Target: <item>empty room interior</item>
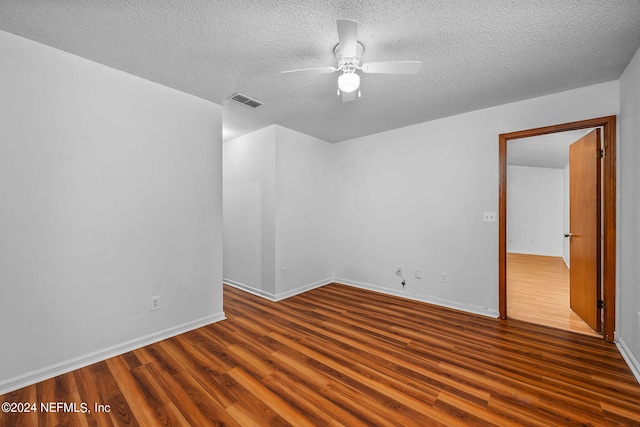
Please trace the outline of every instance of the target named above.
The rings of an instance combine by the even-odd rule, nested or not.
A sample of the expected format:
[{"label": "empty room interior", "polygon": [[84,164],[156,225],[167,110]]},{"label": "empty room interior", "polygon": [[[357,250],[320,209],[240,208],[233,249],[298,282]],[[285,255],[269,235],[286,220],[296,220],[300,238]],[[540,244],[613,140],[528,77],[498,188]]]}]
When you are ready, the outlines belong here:
[{"label": "empty room interior", "polygon": [[533,137],[513,140],[508,148],[507,199],[507,277],[509,317],[585,334],[600,335],[572,309],[570,294],[570,246],[571,242],[570,199],[570,174],[569,147],[593,129],[580,129],[575,131],[559,132]]},{"label": "empty room interior", "polygon": [[0,2],[0,324],[4,327],[0,349],[0,426],[127,425],[242,426],[471,425],[640,425],[640,167],[640,6],[636,0],[432,1],[133,1],[98,0],[58,2],[9,0]]}]

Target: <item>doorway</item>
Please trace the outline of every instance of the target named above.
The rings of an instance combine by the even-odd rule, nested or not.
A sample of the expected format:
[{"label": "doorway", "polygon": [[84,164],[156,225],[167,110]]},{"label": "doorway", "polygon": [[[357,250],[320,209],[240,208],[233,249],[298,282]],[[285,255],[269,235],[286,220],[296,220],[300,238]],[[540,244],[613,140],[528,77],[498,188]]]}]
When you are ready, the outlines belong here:
[{"label": "doorway", "polygon": [[506,320],[507,316],[507,153],[509,142],[523,138],[575,130],[602,127],[602,145],[604,152],[604,157],[602,161],[601,186],[602,226],[601,262],[598,267],[599,277],[598,286],[602,285],[602,336],[606,341],[613,342],[615,327],[615,241],[616,169],[615,130],[616,116],[599,118],[503,134],[499,136],[500,183],[499,200],[499,301],[500,317]]},{"label": "doorway", "polygon": [[[580,253],[580,244],[587,240],[593,243],[591,249],[596,250],[595,226],[593,238],[585,238],[580,231],[582,216],[575,218],[572,228],[570,213],[596,211],[597,198],[585,196],[593,202],[586,207],[571,208],[571,203],[583,199],[580,195],[581,184],[600,182],[593,164],[596,160],[596,146],[591,147],[592,155],[588,155],[588,163],[583,172],[592,171],[592,176],[579,182],[575,182],[582,159],[576,155],[575,148],[582,145],[586,135],[593,135],[594,129],[590,128],[510,140],[507,155],[507,300],[510,318],[521,320],[597,337],[601,327],[593,322],[597,310],[595,296],[601,294],[597,288],[580,290],[578,272],[592,274],[591,280],[581,280],[594,288],[598,282],[595,277],[595,263],[579,263],[586,257]],[[569,270],[571,253],[578,262],[574,269]],[[594,294],[594,302],[576,297]],[[569,235],[571,231],[582,236],[574,238]],[[592,187],[588,187],[587,194],[595,194]],[[590,325],[584,320],[592,316]],[[570,190],[573,176],[574,188]],[[572,245],[578,252],[570,251]]]}]

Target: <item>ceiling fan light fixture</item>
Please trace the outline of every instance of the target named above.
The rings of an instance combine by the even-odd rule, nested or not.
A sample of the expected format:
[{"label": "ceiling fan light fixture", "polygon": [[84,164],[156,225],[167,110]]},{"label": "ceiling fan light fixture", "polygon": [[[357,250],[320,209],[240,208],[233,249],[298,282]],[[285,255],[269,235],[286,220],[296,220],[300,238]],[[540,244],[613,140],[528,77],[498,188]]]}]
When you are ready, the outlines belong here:
[{"label": "ceiling fan light fixture", "polygon": [[346,72],[339,76],[338,81],[338,86],[342,92],[350,93],[358,89],[360,84],[360,78],[358,74],[354,72]]},{"label": "ceiling fan light fixture", "polygon": [[349,102],[361,97],[359,71],[363,73],[384,74],[417,74],[421,67],[421,61],[390,61],[365,63],[360,67],[360,63],[365,46],[357,40],[358,22],[346,19],[337,19],[338,41],[333,50],[337,67],[317,67],[284,71],[282,73],[318,74],[340,72],[338,79],[338,96],[342,95],[342,102]]}]

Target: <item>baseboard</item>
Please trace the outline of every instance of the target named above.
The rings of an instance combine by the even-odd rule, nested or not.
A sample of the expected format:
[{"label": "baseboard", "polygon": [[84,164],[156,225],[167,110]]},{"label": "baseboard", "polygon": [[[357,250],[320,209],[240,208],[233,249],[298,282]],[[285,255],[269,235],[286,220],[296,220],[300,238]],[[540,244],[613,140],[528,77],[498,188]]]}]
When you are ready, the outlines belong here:
[{"label": "baseboard", "polygon": [[223,278],[223,283],[234,287],[260,297],[276,302],[308,291],[328,284],[334,282],[333,278],[328,278],[308,284],[300,286],[291,290],[275,294],[267,292],[249,285],[244,284],[227,278]]},{"label": "baseboard", "polygon": [[395,290],[371,284],[340,278],[329,278],[306,285],[301,286],[289,291],[277,294],[270,293],[242,283],[224,277],[223,282],[229,285],[257,296],[276,302],[290,297],[330,283],[335,282],[363,289],[370,290],[390,295],[406,298],[462,311],[494,318],[499,318],[499,311],[488,308],[428,295]]},{"label": "baseboard", "polygon": [[0,381],[0,395],[8,393],[19,389],[90,365],[107,359],[154,343],[225,319],[225,314],[222,312],[214,315],[208,316],[157,332],[132,340],[119,344],[82,356],[51,365],[47,367],[23,374],[4,380]]},{"label": "baseboard", "polygon": [[499,311],[485,307],[477,306],[443,298],[422,294],[391,289],[376,285],[340,278],[334,278],[335,282],[359,288],[378,292],[389,295],[415,300],[470,313],[482,315],[488,317],[495,318],[499,318]]},{"label": "baseboard", "polygon": [[276,295],[272,293],[268,292],[262,290],[249,285],[226,278],[223,277],[223,283],[236,288],[252,294],[272,301],[276,301]]},{"label": "baseboard", "polygon": [[623,339],[617,339],[616,344],[623,358],[626,362],[639,384],[640,384],[640,362],[635,357]]},{"label": "baseboard", "polygon": [[540,251],[542,252],[530,251],[519,251],[507,250],[507,253],[510,253],[522,255],[543,256],[547,257],[562,258],[562,253],[558,254],[551,253]]},{"label": "baseboard", "polygon": [[287,298],[303,293],[316,288],[324,286],[335,281],[333,278],[328,278],[322,280],[311,283],[306,285],[300,286],[294,289],[280,293],[276,294],[276,301],[280,301]]}]

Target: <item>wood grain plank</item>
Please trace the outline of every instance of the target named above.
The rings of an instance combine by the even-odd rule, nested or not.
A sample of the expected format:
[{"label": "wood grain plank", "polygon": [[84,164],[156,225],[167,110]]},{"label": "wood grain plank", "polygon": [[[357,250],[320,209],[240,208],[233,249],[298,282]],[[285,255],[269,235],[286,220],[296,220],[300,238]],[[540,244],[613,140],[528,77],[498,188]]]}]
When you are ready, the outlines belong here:
[{"label": "wood grain plank", "polygon": [[146,365],[150,372],[157,380],[168,396],[173,404],[179,411],[182,417],[188,420],[188,425],[194,425],[203,426],[212,425],[212,421],[207,416],[211,416],[209,408],[202,405],[208,403],[183,380],[174,378],[172,374],[162,367],[162,365],[155,362]]},{"label": "wood grain plank", "polygon": [[110,371],[118,381],[119,387],[122,392],[123,396],[127,402],[131,402],[131,405],[128,405],[133,415],[143,426],[156,424],[156,419],[153,408],[146,399],[144,393],[140,388],[138,383],[130,371],[127,362],[127,358],[122,357],[112,358],[105,361]]},{"label": "wood grain plank", "polygon": [[256,397],[267,405],[272,410],[296,426],[304,427],[305,426],[312,427],[315,425],[294,407],[290,405],[279,396],[267,387],[245,371],[239,368],[234,368],[228,374],[246,389],[251,390]]},{"label": "wood grain plank", "polygon": [[98,389],[96,378],[92,373],[90,366],[73,372],[76,379],[76,383],[78,387],[78,392],[83,400],[93,407],[91,413],[87,414],[87,420],[90,425],[107,426],[113,426],[113,421],[107,412],[97,412],[93,410],[94,404],[107,404],[106,399],[103,399]]},{"label": "wood grain plank", "polygon": [[23,415],[0,414],[0,425],[87,426],[143,425],[147,426],[222,425],[299,426],[375,426],[558,425],[640,425],[640,387],[614,345],[593,337],[513,319],[501,321],[333,283],[276,303],[224,286],[226,320],[145,347],[0,397],[4,402],[31,399],[38,401],[77,401],[112,405],[112,413],[58,413]]}]

